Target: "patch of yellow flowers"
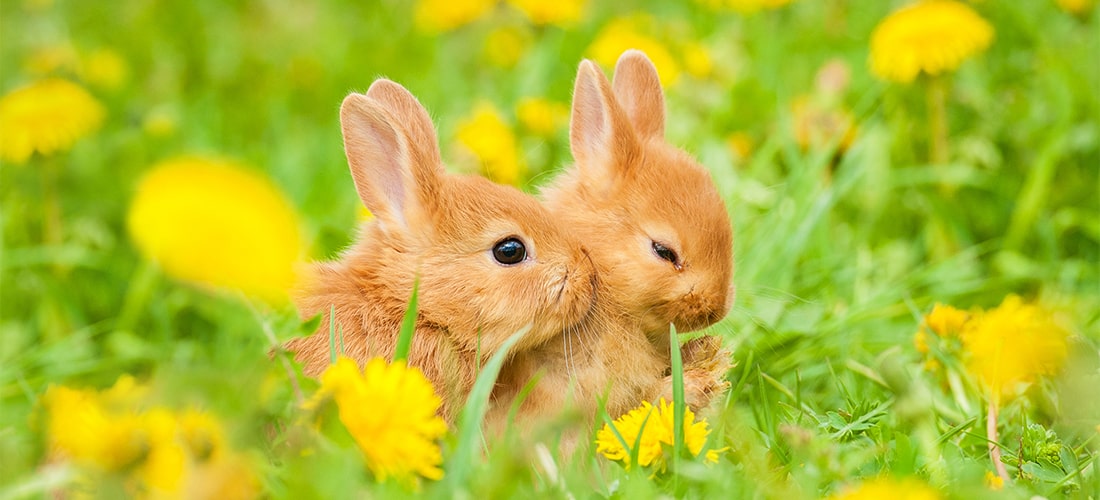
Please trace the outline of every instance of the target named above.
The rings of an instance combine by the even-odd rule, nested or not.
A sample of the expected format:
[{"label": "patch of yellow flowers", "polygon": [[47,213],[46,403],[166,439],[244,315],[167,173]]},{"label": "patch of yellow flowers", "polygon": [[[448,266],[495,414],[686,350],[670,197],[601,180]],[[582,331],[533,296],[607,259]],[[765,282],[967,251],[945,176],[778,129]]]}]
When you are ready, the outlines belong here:
[{"label": "patch of yellow flowers", "polygon": [[[667,471],[668,457],[674,445],[676,430],[674,422],[674,405],[662,398],[656,407],[646,400],[638,407],[614,421],[614,428],[630,448],[637,444],[638,450],[637,462],[639,466],[652,469],[654,475]],[[708,424],[705,420],[695,421],[695,413],[684,407],[683,430],[684,447],[693,457],[698,457],[702,452],[709,434]],[[609,424],[605,424],[596,436],[597,453],[603,454],[607,459],[622,462],[628,471],[631,467],[631,449],[624,446]],[[707,450],[703,458],[708,462],[717,463],[720,453],[726,449]]]},{"label": "patch of yellow flowers", "polygon": [[70,464],[77,469],[78,479],[70,487],[88,489],[94,494],[108,484],[118,483],[128,496],[237,499],[256,497],[260,488],[248,458],[229,448],[221,423],[208,413],[191,409],[178,411],[158,406],[146,407],[148,387],[138,384],[131,376],[122,376],[111,388],[102,391],[56,386],[50,387],[42,398],[43,422],[52,461]]},{"label": "patch of yellow flowers", "polygon": [[1006,397],[1017,394],[1021,388],[1043,376],[1054,374],[1061,366],[1067,355],[1067,333],[1055,320],[1050,312],[1034,304],[1025,303],[1019,296],[1009,295],[998,307],[988,310],[976,309],[965,311],[937,303],[925,318],[914,339],[917,350],[930,357],[925,367],[935,370],[940,366],[933,356],[932,347],[943,355],[956,356],[963,362],[968,373],[975,378],[992,401],[999,403]]}]

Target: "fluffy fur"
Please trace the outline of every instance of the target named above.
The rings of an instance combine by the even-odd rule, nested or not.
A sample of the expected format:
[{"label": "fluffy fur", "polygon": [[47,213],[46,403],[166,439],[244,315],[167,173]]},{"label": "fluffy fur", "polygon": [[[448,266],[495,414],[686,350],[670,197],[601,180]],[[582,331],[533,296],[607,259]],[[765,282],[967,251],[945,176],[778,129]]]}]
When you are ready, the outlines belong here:
[{"label": "fluffy fur", "polygon": [[[513,188],[495,184],[482,178],[447,174],[441,161],[433,121],[417,100],[401,86],[388,80],[377,80],[365,95],[351,94],[343,102],[340,113],[346,154],[358,196],[376,217],[362,227],[358,239],[336,262],[313,264],[295,300],[303,317],[324,316],[318,333],[286,343],[309,375],[317,376],[329,364],[329,311],[334,308],[336,324],[343,334],[346,355],[361,363],[377,355],[391,358],[414,280],[420,276],[419,313],[408,362],[424,371],[443,399],[442,415],[450,421],[464,403],[479,365],[496,351],[507,337],[527,326],[532,327],[513,352],[523,352],[554,338],[589,315],[594,302],[596,278],[593,264],[579,244],[537,201]],[[522,240],[528,259],[508,267],[493,260],[492,247],[509,236]]]}]

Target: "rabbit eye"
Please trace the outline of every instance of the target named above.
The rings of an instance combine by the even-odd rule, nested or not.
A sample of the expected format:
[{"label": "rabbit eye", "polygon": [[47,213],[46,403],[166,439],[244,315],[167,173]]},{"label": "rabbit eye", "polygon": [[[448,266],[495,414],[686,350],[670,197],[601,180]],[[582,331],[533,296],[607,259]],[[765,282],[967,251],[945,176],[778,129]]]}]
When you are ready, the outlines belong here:
[{"label": "rabbit eye", "polygon": [[496,261],[501,264],[508,265],[516,264],[525,260],[527,254],[524,244],[518,239],[514,237],[510,237],[496,243],[492,250],[493,256]]},{"label": "rabbit eye", "polygon": [[676,269],[680,269],[680,266],[677,255],[674,251],[662,244],[654,241],[652,243],[652,249],[657,256],[673,264]]}]

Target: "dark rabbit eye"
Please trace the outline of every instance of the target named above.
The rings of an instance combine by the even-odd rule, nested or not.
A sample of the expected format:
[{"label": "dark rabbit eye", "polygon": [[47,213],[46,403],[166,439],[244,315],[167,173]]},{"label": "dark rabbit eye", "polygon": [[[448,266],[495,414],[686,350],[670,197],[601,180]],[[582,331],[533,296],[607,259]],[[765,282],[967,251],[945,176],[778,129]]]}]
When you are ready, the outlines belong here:
[{"label": "dark rabbit eye", "polygon": [[678,261],[678,257],[675,252],[662,244],[654,241],[652,244],[653,251],[661,258],[673,264],[678,269],[681,267]]},{"label": "dark rabbit eye", "polygon": [[500,263],[506,265],[512,265],[523,261],[526,257],[526,250],[524,245],[521,241],[514,237],[509,237],[495,244],[492,250],[495,260]]}]

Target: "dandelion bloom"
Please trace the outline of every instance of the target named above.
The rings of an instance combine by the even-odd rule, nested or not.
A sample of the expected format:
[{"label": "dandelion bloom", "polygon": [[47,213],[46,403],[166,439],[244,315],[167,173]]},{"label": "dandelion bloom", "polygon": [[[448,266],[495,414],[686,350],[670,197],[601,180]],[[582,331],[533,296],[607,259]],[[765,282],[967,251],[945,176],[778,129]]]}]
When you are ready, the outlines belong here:
[{"label": "dandelion bloom", "polygon": [[515,137],[511,129],[493,105],[487,102],[482,102],[476,105],[471,115],[458,125],[457,140],[476,156],[485,175],[496,182],[513,185],[517,185],[522,177],[524,169],[519,160],[519,153]]},{"label": "dandelion bloom", "polygon": [[158,262],[168,274],[179,279],[219,287],[231,288],[271,302],[285,302],[288,290],[294,282],[294,265],[300,257],[301,242],[296,214],[279,190],[263,175],[226,161],[194,158],[176,158],[157,164],[140,182],[128,213],[128,228],[138,248],[146,257]]},{"label": "dandelion bloom", "polygon": [[[644,400],[641,406],[618,418],[613,424],[628,446],[632,446],[638,441],[638,464],[643,467],[654,467],[655,472],[665,472],[667,465],[664,450],[674,445],[675,432],[674,417],[674,406],[662,397],[657,407]],[[686,449],[694,456],[698,456],[702,450],[710,431],[705,420],[695,421],[695,416],[691,409],[684,407],[684,440]],[[623,446],[609,425],[605,424],[596,436],[597,453],[601,453],[609,459],[624,462],[628,470],[630,466],[631,452]],[[706,453],[705,459],[710,462],[717,462],[720,450],[711,450]],[[641,432],[641,440],[637,439]]]},{"label": "dandelion bloom", "polygon": [[228,448],[220,422],[208,413],[191,410],[178,413],[162,407],[147,407],[144,400],[149,388],[136,384],[130,376],[122,376],[111,389],[102,391],[75,389],[63,386],[50,387],[42,398],[48,442],[55,459],[66,460],[90,473],[121,478],[129,494],[140,496],[175,496],[182,492],[217,492],[219,496],[187,495],[188,498],[252,498],[258,490],[258,484],[248,462]]},{"label": "dandelion bloom", "polygon": [[1020,297],[1010,294],[997,308],[979,313],[965,323],[961,336],[967,367],[989,391],[993,402],[999,402],[1001,397],[1015,391],[1018,385],[1032,382],[1041,375],[1053,374],[1060,368],[1067,355],[1067,334],[1054,320],[1050,313],[1035,305],[1024,303]]},{"label": "dandelion bloom", "polygon": [[1063,10],[1069,13],[1077,15],[1084,15],[1090,12],[1095,3],[1095,0],[1056,0],[1057,5]]},{"label": "dandelion bloom", "polygon": [[871,35],[871,51],[870,60],[872,72],[884,80],[906,83],[913,81],[920,73],[935,75],[956,69],[964,60],[986,49],[993,39],[994,31],[992,26],[967,5],[953,0],[923,0],[897,10],[880,22]]},{"label": "dandelion bloom", "polygon": [[568,119],[569,111],[565,105],[543,98],[528,97],[521,100],[517,106],[516,113],[519,120],[526,129],[537,135],[545,137],[553,136]]},{"label": "dandelion bloom", "polygon": [[490,63],[501,68],[513,68],[527,52],[532,42],[530,35],[526,30],[515,27],[505,26],[493,29],[486,35],[483,47],[483,54]]},{"label": "dandelion bloom", "polygon": [[522,11],[535,25],[553,25],[564,26],[574,24],[582,18],[588,0],[559,0],[555,1],[533,0],[507,0],[509,4]]},{"label": "dandelion bloom", "polygon": [[473,22],[483,16],[497,4],[496,0],[420,0],[416,3],[414,16],[417,27],[423,31],[434,33],[449,31]]},{"label": "dandelion bloom", "polygon": [[60,78],[48,78],[17,89],[0,98],[0,159],[14,163],[24,163],[36,152],[43,155],[49,155],[70,149],[76,141],[96,130],[101,124],[105,116],[105,110],[99,102],[80,86]]},{"label": "dandelion bloom", "polygon": [[636,49],[646,53],[657,69],[659,78],[664,86],[673,85],[678,79],[681,71],[680,66],[663,44],[650,36],[643,34],[643,25],[647,24],[652,20],[645,16],[618,18],[611,22],[602,29],[587,50],[587,55],[605,67],[613,67],[622,53],[629,49]]},{"label": "dandelion bloom", "polygon": [[120,54],[112,50],[103,48],[94,51],[81,58],[79,72],[81,79],[95,87],[110,90],[116,90],[126,83],[129,76],[129,69],[127,64]]},{"label": "dandelion bloom", "polygon": [[744,13],[749,13],[767,9],[776,9],[791,3],[792,0],[698,0],[700,4],[713,9],[732,9]]},{"label": "dandelion bloom", "polygon": [[923,482],[912,478],[898,479],[885,477],[868,481],[829,497],[830,500],[877,500],[886,498],[900,500],[937,500],[943,497],[939,492]]},{"label": "dandelion bloom", "polygon": [[353,360],[341,356],[335,364],[329,367],[321,376],[321,389],[308,406],[315,406],[331,397],[337,405],[340,420],[358,444],[371,471],[380,481],[392,477],[406,484],[415,485],[419,477],[439,480],[444,474],[439,467],[442,457],[438,440],[447,432],[447,425],[437,414],[441,402],[430,383],[419,370],[407,367],[403,361],[388,363],[381,358],[371,359],[362,373]]}]

